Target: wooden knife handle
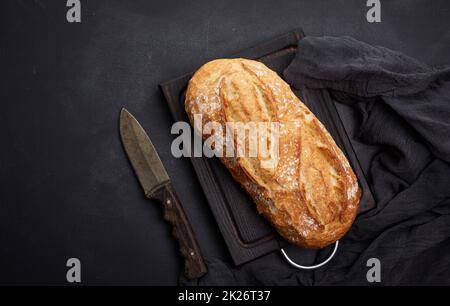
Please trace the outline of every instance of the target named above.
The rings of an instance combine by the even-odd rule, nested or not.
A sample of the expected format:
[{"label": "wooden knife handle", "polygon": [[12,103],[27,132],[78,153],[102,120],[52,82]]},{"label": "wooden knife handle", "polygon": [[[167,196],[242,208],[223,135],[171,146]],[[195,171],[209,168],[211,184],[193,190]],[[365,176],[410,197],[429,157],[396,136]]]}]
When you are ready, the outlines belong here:
[{"label": "wooden knife handle", "polygon": [[168,183],[152,194],[151,198],[155,199],[162,202],[164,207],[164,219],[170,223],[173,228],[172,233],[178,242],[181,253],[184,259],[184,276],[190,279],[198,278],[204,275],[207,271],[202,255],[193,231],[182,206],[171,183]]}]

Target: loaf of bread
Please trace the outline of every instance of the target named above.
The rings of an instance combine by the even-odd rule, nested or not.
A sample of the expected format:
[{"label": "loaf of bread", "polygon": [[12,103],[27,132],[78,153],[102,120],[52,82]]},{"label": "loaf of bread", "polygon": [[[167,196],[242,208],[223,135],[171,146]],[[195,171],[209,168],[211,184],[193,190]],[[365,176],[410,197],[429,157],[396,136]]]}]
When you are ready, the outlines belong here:
[{"label": "loaf of bread", "polygon": [[[218,122],[226,132],[226,122],[271,122],[279,123],[278,142],[278,154],[271,157],[276,159],[276,166],[271,168],[263,167],[261,161],[268,156],[245,156],[219,157],[235,179],[250,195],[256,204],[258,211],[274,226],[281,236],[295,245],[311,248],[322,248],[341,238],[350,228],[356,215],[361,192],[354,174],[346,158],[322,124],[290,89],[289,85],[285,82],[273,71],[260,62],[243,59],[219,59],[207,63],[198,70],[190,80],[186,94],[185,108],[193,125],[195,115],[201,115],[201,126],[197,123],[196,130],[201,133],[202,126],[210,122]],[[201,135],[206,139],[216,132]],[[217,142],[225,147],[227,141]],[[274,133],[268,128],[268,134]]]}]

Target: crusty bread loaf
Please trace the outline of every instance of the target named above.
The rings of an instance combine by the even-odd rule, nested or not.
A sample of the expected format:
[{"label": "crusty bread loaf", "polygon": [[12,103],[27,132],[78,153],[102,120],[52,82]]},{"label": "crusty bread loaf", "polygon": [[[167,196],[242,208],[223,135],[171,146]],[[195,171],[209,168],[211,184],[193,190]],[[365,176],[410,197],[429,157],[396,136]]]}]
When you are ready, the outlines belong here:
[{"label": "crusty bread loaf", "polygon": [[[277,230],[286,239],[296,245],[312,248],[322,248],[341,238],[349,229],[355,217],[361,193],[354,174],[346,158],[322,124],[298,98],[278,75],[260,62],[243,59],[219,59],[210,62],[201,67],[190,80],[186,95],[185,108],[193,124],[195,114],[202,114],[203,124],[214,121],[223,125],[224,132],[226,122],[278,122],[281,126],[278,141],[279,152],[276,166],[273,170],[261,167],[261,156],[251,157],[220,157],[232,175],[251,196],[256,204],[258,210]],[[202,135],[206,139],[210,135]]]}]

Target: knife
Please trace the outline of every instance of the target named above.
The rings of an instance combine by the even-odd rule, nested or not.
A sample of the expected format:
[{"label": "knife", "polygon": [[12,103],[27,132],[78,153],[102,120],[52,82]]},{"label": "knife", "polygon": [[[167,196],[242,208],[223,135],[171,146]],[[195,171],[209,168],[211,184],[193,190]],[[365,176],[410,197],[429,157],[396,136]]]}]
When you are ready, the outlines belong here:
[{"label": "knife", "polygon": [[140,184],[147,198],[156,200],[162,203],[164,208],[164,219],[172,225],[173,229],[172,233],[178,242],[181,253],[184,259],[184,275],[190,279],[198,278],[208,272],[193,231],[182,206],[171,183],[170,179],[150,139],[143,128],[130,112],[123,107],[120,114],[120,133],[123,145]]}]

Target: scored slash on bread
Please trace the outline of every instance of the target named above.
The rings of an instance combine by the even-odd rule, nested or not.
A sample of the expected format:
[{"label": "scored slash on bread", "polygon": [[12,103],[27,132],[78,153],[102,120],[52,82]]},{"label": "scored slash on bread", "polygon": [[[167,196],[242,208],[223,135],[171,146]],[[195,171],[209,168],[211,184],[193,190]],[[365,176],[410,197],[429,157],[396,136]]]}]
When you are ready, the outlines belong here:
[{"label": "scored slash on bread", "polygon": [[[278,135],[278,151],[276,167],[270,170],[261,166],[262,156],[219,157],[235,179],[250,195],[256,204],[258,211],[275,227],[282,237],[296,245],[311,248],[322,248],[341,238],[349,229],[355,218],[361,194],[356,178],[346,158],[323,125],[306,106],[291,90],[288,84],[273,71],[260,62],[244,59],[219,59],[207,63],[198,70],[190,80],[186,94],[185,107],[192,124],[196,114],[202,116],[202,125],[212,122],[219,122],[225,131],[226,122],[275,122],[280,124],[280,131]],[[204,140],[211,135],[203,135]]]}]

